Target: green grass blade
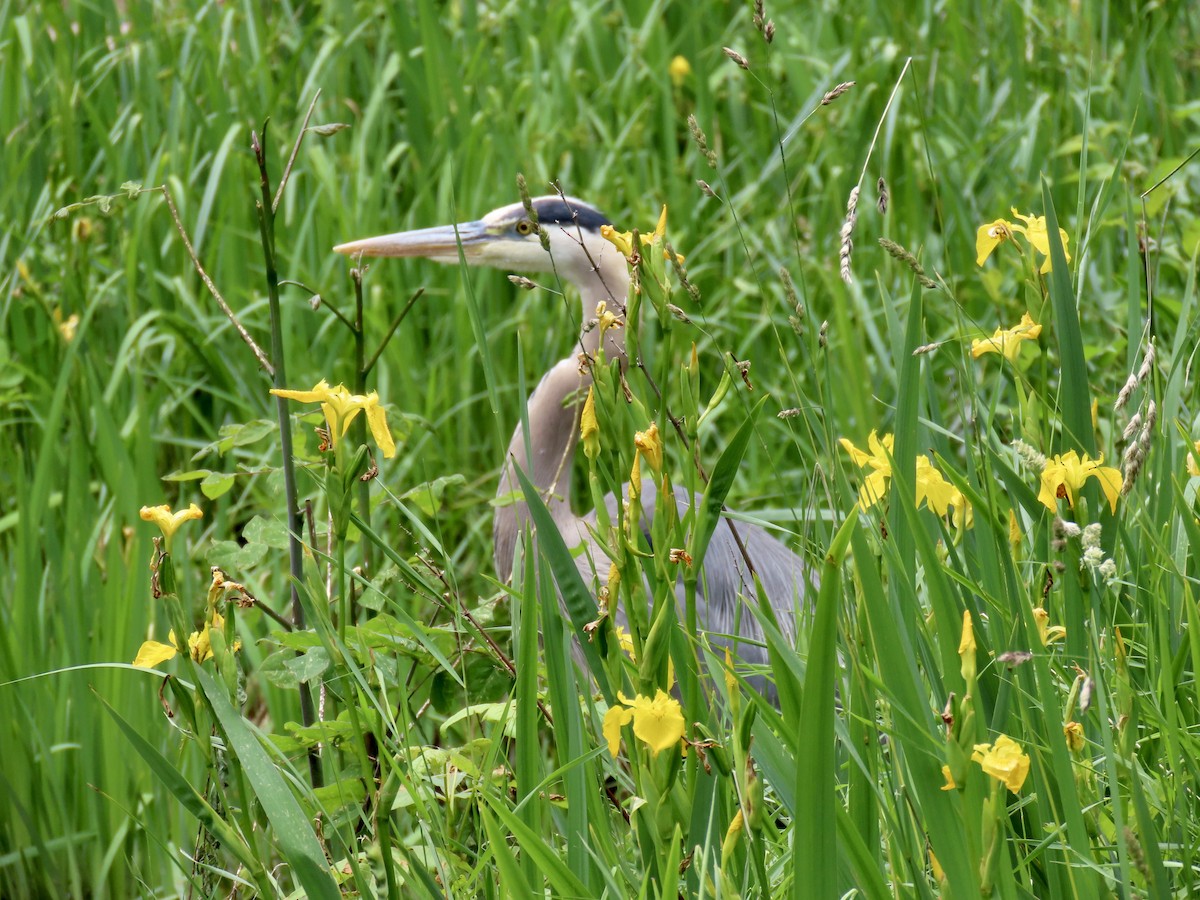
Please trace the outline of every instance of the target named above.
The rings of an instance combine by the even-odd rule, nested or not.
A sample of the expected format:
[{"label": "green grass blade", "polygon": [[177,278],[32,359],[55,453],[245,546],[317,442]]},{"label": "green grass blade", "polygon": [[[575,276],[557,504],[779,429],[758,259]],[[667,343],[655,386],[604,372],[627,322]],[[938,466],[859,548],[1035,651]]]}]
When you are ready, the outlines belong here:
[{"label": "green grass blade", "polygon": [[231,704],[224,688],[202,666],[195,666],[197,680],[246,776],[273,829],[282,856],[290,865],[297,879],[310,897],[326,900],[339,900],[340,892],[332,876],[323,850],[308,820],[288,785],[260,743],[258,736]]}]

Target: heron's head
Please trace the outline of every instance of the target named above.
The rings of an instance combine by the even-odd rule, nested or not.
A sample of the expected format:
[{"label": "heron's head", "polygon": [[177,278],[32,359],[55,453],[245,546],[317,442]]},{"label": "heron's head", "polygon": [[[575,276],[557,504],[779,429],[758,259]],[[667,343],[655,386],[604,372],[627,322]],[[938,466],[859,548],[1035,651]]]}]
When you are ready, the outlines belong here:
[{"label": "heron's head", "polygon": [[373,237],[334,246],[335,253],[375,257],[419,257],[450,264],[459,263],[459,244],[466,263],[517,272],[556,273],[591,295],[602,285],[623,301],[627,274],[625,260],[613,245],[601,237],[600,227],[611,223],[594,207],[578,199],[553,195],[532,199],[538,222],[549,237],[549,253],[545,248],[524,206],[519,202],[493,210],[478,220]]}]

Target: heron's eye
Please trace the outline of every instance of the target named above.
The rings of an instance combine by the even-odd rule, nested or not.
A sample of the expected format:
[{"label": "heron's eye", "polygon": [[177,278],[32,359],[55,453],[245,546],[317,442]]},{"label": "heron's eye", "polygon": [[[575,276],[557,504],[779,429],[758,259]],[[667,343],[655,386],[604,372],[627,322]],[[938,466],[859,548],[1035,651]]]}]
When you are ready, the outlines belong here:
[{"label": "heron's eye", "polygon": [[523,219],[518,221],[515,227],[517,233],[522,236],[527,236],[531,234],[535,231],[535,227],[532,222],[527,219]]}]

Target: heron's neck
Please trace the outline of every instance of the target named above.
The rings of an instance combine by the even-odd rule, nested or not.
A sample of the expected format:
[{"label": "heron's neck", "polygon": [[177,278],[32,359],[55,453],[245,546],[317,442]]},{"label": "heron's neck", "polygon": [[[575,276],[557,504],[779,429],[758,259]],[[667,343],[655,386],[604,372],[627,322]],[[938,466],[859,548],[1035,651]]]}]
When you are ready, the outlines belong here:
[{"label": "heron's neck", "polygon": [[[528,442],[521,423],[517,425],[509,444],[497,494],[502,503],[496,510],[494,529],[495,560],[500,578],[509,579],[517,536],[528,521],[528,508],[513,468],[519,467],[539,493],[569,547],[587,534],[571,507],[572,464],[579,437],[580,414],[592,379],[590,368],[579,354],[585,354],[588,360],[595,360],[600,343],[600,329],[595,326],[595,311],[601,299],[623,322],[628,276],[623,270],[581,285],[583,326],[573,353],[553,366],[544,376],[527,401]],[[605,360],[621,359],[625,363],[624,328],[609,328],[604,335]]]}]

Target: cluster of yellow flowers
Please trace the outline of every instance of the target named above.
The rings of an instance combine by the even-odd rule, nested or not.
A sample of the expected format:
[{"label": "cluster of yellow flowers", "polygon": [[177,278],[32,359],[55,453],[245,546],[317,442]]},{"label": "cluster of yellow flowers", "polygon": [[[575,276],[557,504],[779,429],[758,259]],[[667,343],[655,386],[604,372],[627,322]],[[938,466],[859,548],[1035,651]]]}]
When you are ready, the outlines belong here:
[{"label": "cluster of yellow flowers", "polygon": [[[186,522],[201,519],[204,514],[196,504],[192,502],[187,509],[174,513],[169,505],[147,506],[140,509],[140,517],[144,520],[156,524],[163,535],[165,545],[169,553],[170,545],[178,529]],[[195,662],[202,663],[213,657],[211,637],[213,629],[220,631],[224,628],[225,619],[211,603],[203,629],[191,633],[187,640],[188,653]],[[152,668],[175,657],[178,653],[177,641],[174,630],[170,630],[167,644],[149,639],[142,644],[132,665],[141,667]],[[214,570],[214,588],[219,588],[223,581],[218,571]],[[232,649],[236,652],[240,647],[240,642],[234,642]]]},{"label": "cluster of yellow flowers", "polygon": [[[839,441],[858,467],[871,469],[860,488],[859,507],[865,511],[885,496],[888,483],[892,475],[892,456],[895,435],[888,434],[881,438],[873,430],[868,438],[868,450],[864,452],[844,437]],[[962,521],[970,525],[970,506],[962,492],[952,484],[935,468],[927,455],[919,455],[916,461],[916,504],[918,508],[925,502],[938,516],[945,516],[953,506],[955,525]]]}]

